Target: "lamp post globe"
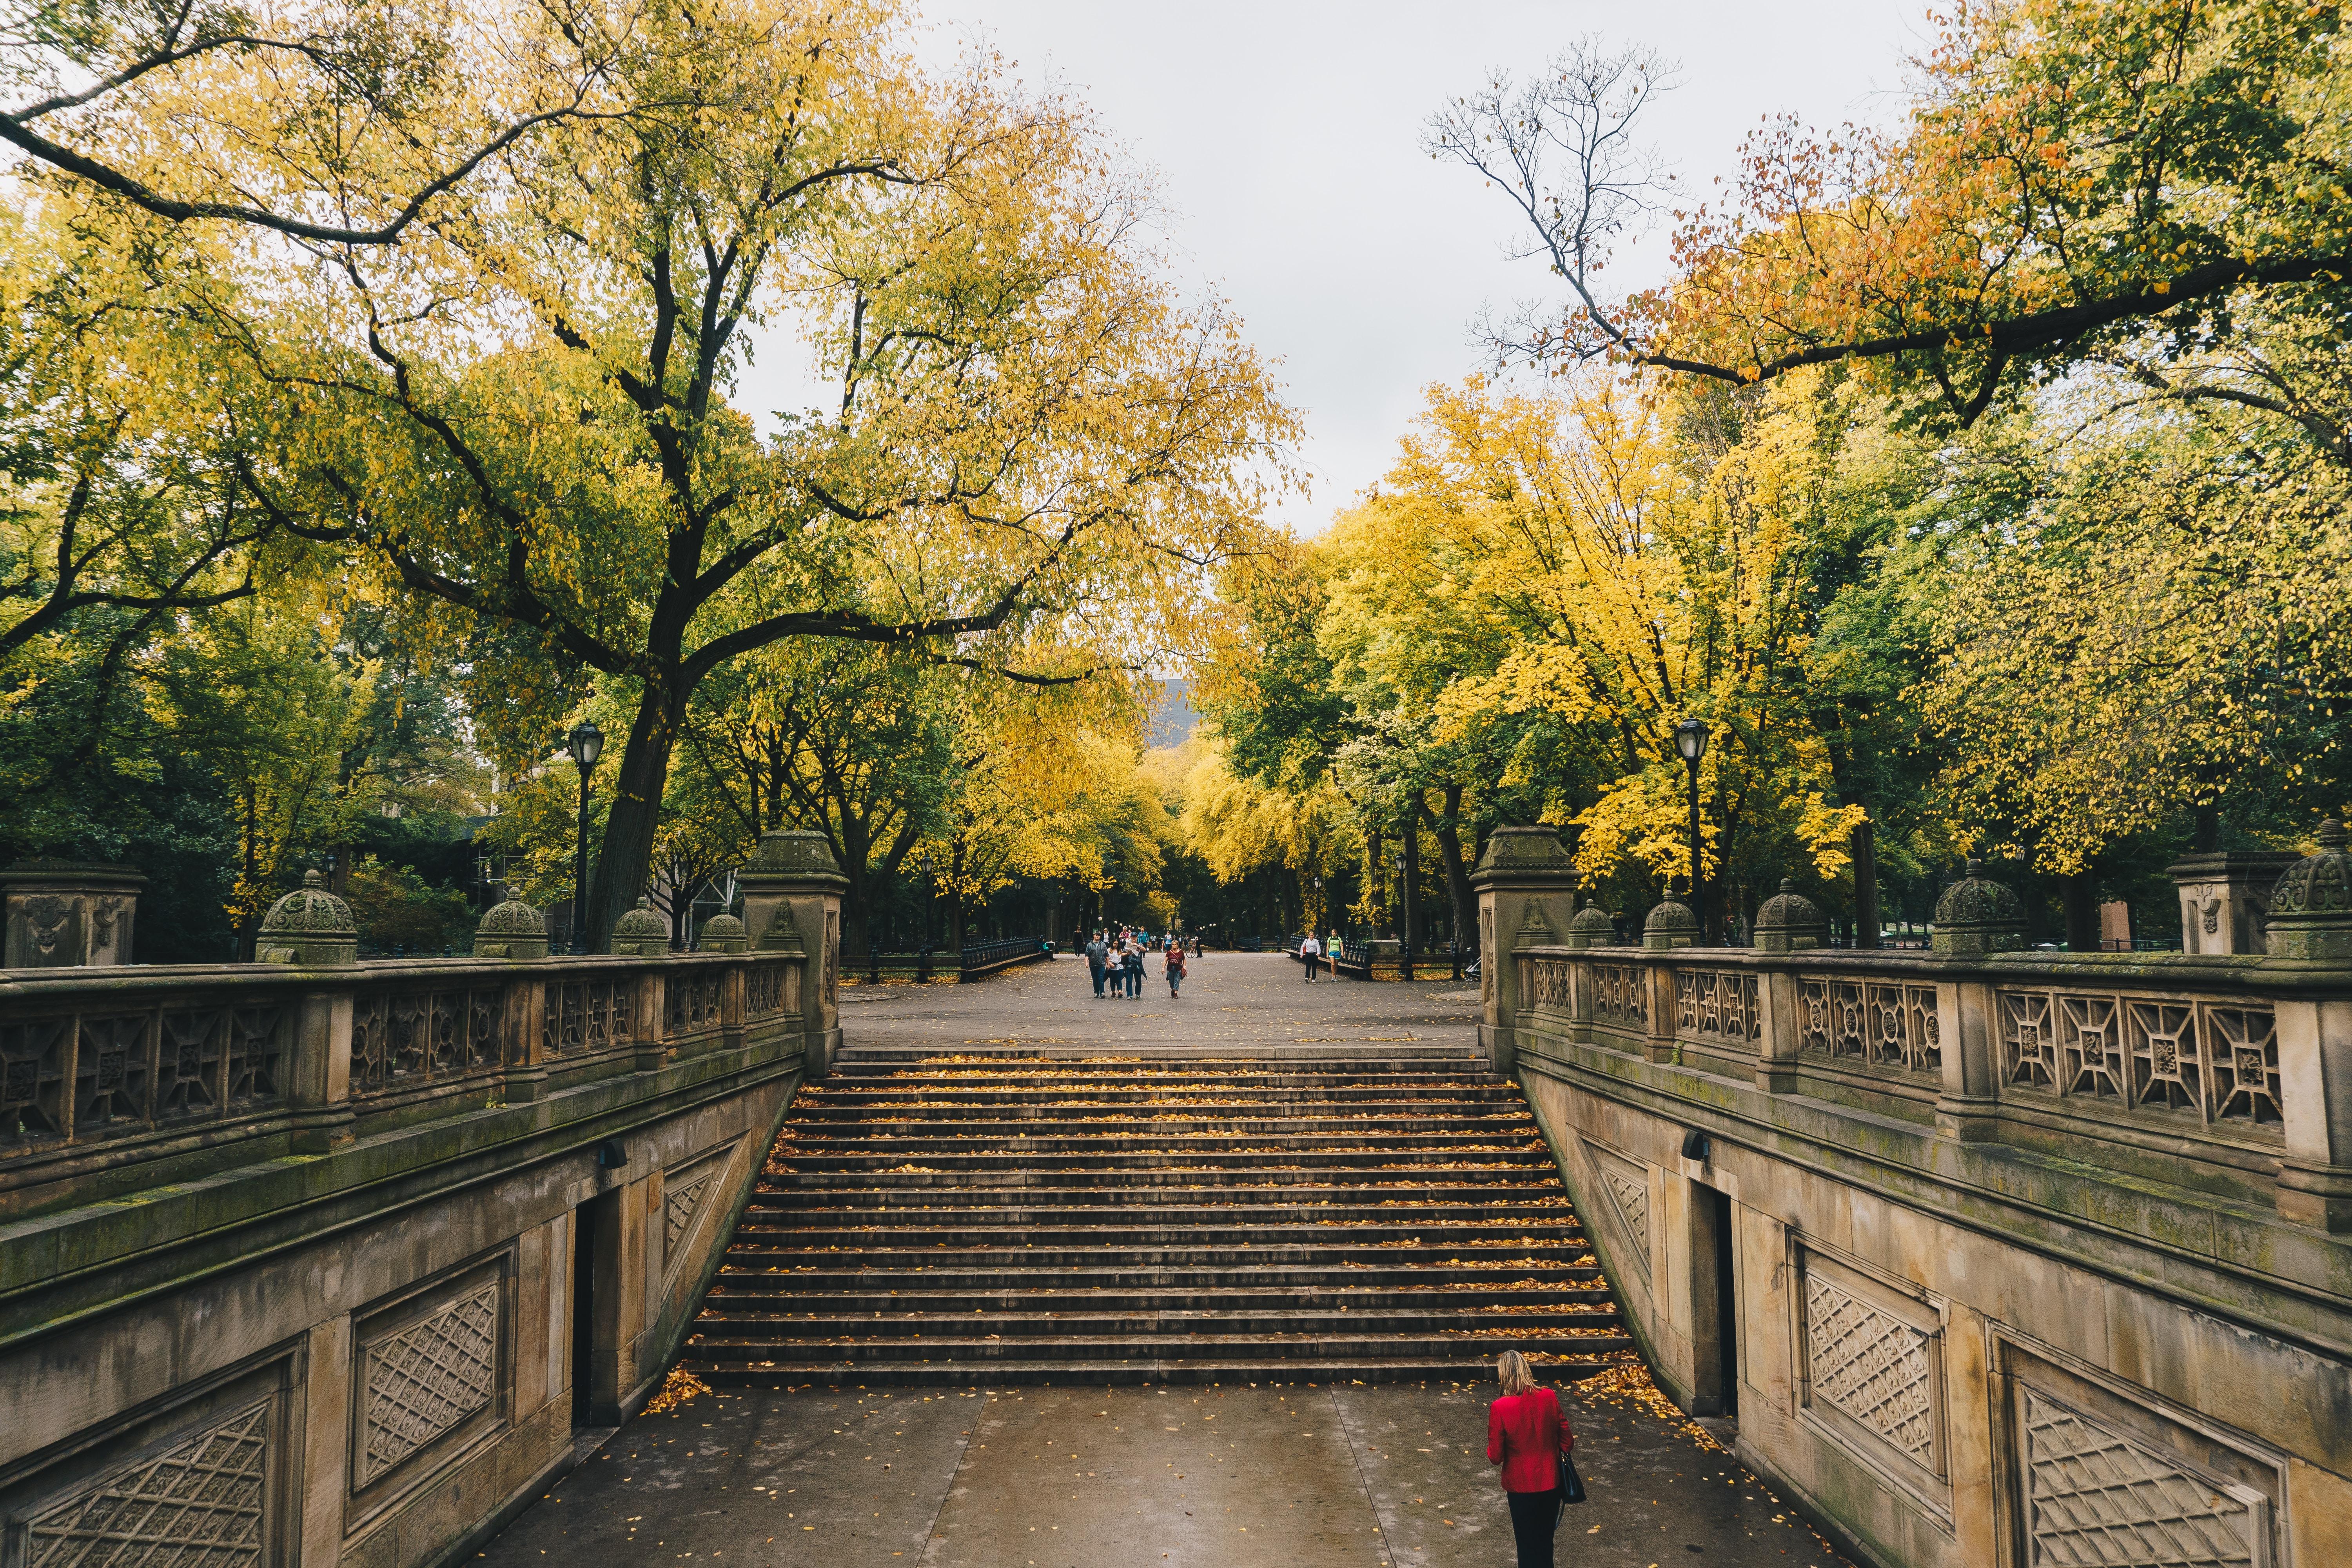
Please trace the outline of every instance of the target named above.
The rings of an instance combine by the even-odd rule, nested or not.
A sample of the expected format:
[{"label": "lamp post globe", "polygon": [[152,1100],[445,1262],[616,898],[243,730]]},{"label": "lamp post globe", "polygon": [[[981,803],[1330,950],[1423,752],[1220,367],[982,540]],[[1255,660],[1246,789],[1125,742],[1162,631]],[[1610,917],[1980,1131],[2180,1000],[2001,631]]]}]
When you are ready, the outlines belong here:
[{"label": "lamp post globe", "polygon": [[1678,723],[1675,731],[1675,742],[1678,752],[1689,766],[1695,769],[1705,753],[1710,732],[1705,721],[1694,718],[1685,718]]},{"label": "lamp post globe", "polygon": [[575,886],[572,950],[575,954],[589,952],[587,930],[589,918],[588,851],[590,780],[605,736],[592,720],[582,720],[566,736],[566,746],[580,773],[580,801],[575,851]]}]

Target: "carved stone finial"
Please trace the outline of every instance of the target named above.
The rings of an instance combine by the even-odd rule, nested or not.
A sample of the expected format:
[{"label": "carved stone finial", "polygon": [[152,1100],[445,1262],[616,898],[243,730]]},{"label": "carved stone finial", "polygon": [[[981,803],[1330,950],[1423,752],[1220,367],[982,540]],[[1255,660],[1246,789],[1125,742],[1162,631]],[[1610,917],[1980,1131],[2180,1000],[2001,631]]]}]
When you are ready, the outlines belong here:
[{"label": "carved stone finial", "polygon": [[1782,879],[1778,894],[1764,904],[1759,911],[1754,929],[1754,943],[1759,952],[1801,952],[1821,946],[1828,929],[1824,915],[1811,900],[1796,891],[1793,879]]},{"label": "carved stone finial", "polygon": [[741,921],[731,914],[722,912],[711,917],[703,923],[695,944],[698,952],[739,953],[746,952],[749,946],[747,932]]},{"label": "carved stone finial", "polygon": [[1698,921],[1689,907],[1669,896],[1650,911],[1644,921],[1643,944],[1646,949],[1664,950],[1693,946],[1698,938]]},{"label": "carved stone finial", "polygon": [[645,956],[662,956],[670,952],[670,932],[668,921],[652,908],[650,898],[641,896],[633,909],[624,913],[614,925],[610,950],[616,955]]},{"label": "carved stone finial", "polygon": [[2352,854],[2346,851],[2347,833],[2342,823],[2331,817],[2320,824],[2317,850],[2288,868],[2274,885],[2269,900],[2268,950],[2272,956],[2300,959],[2352,959]]},{"label": "carved stone finial", "polygon": [[1615,922],[1611,913],[1596,905],[1589,904],[1573,917],[1564,941],[1564,945],[1576,949],[1615,945],[1617,941]]},{"label": "carved stone finial", "polygon": [[325,878],[315,868],[305,872],[302,887],[281,897],[264,916],[257,942],[256,962],[307,965],[336,964],[355,963],[358,934],[348,903],[327,889]]},{"label": "carved stone finial", "polygon": [[1984,876],[1981,861],[1972,857],[1966,861],[1963,878],[1944,890],[1934,910],[1930,948],[1937,952],[1979,953],[2023,948],[2025,921],[2022,903],[2016,892],[2006,884]]},{"label": "carved stone finial", "polygon": [[476,957],[518,960],[541,959],[549,955],[549,942],[545,920],[532,905],[511,898],[496,904],[485,913],[478,926],[472,952]]}]

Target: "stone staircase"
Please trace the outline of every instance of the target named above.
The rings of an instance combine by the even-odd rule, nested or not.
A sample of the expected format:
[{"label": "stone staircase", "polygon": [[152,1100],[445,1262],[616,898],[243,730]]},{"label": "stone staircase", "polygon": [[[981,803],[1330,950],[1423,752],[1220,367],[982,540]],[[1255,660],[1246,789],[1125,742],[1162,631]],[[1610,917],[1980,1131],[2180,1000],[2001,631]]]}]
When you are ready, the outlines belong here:
[{"label": "stone staircase", "polygon": [[709,1384],[736,1385],[1483,1380],[1501,1349],[1517,1347],[1558,1382],[1628,1360],[1633,1348],[1523,1100],[1465,1051],[1382,1058],[1307,1055],[1053,1059],[1000,1052],[951,1056],[872,1049],[846,1054],[835,1077],[803,1090],[740,1224],[681,1361]]}]

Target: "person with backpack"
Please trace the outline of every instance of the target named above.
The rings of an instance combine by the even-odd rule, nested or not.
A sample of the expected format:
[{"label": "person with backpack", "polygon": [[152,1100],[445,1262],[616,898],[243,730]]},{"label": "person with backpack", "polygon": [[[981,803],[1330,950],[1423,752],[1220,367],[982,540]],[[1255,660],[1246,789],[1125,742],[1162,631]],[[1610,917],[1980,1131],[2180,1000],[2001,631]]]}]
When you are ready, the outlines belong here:
[{"label": "person with backpack", "polygon": [[1497,1359],[1497,1373],[1503,1394],[1489,1405],[1487,1462],[1500,1466],[1514,1530],[1517,1568],[1554,1568],[1553,1539],[1568,1501],[1582,1499],[1570,1456],[1575,1439],[1553,1389],[1537,1384],[1526,1357],[1517,1351],[1506,1351]]}]

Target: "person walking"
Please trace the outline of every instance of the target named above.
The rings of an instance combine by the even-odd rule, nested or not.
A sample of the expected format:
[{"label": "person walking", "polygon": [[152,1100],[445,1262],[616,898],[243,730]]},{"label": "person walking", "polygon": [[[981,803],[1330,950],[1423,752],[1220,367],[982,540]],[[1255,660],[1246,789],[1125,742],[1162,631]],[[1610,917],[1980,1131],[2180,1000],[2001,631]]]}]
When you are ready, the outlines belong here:
[{"label": "person walking", "polygon": [[1109,950],[1100,931],[1097,931],[1086,945],[1084,951],[1089,967],[1095,999],[1102,999],[1105,994],[1106,971]]},{"label": "person walking", "polygon": [[1314,983],[1318,977],[1317,973],[1321,949],[1318,940],[1310,930],[1303,938],[1298,951],[1305,966],[1305,979],[1307,983]]},{"label": "person walking", "polygon": [[1143,951],[1139,942],[1131,940],[1127,945],[1124,959],[1124,978],[1127,996],[1132,999],[1139,999],[1144,963]]},{"label": "person walking", "polygon": [[1164,961],[1166,977],[1171,999],[1176,998],[1186,972],[1186,962],[1183,945],[1180,942],[1171,942],[1166,952]]},{"label": "person walking", "polygon": [[1559,1489],[1559,1460],[1572,1451],[1574,1438],[1553,1389],[1537,1385],[1526,1358],[1517,1351],[1503,1352],[1496,1367],[1503,1394],[1489,1405],[1487,1462],[1500,1467],[1516,1538],[1517,1568],[1554,1568],[1553,1538],[1565,1503]]},{"label": "person walking", "polygon": [[1342,952],[1342,935],[1340,931],[1335,928],[1324,949],[1330,966],[1331,976],[1336,983],[1341,977],[1337,962]]}]

